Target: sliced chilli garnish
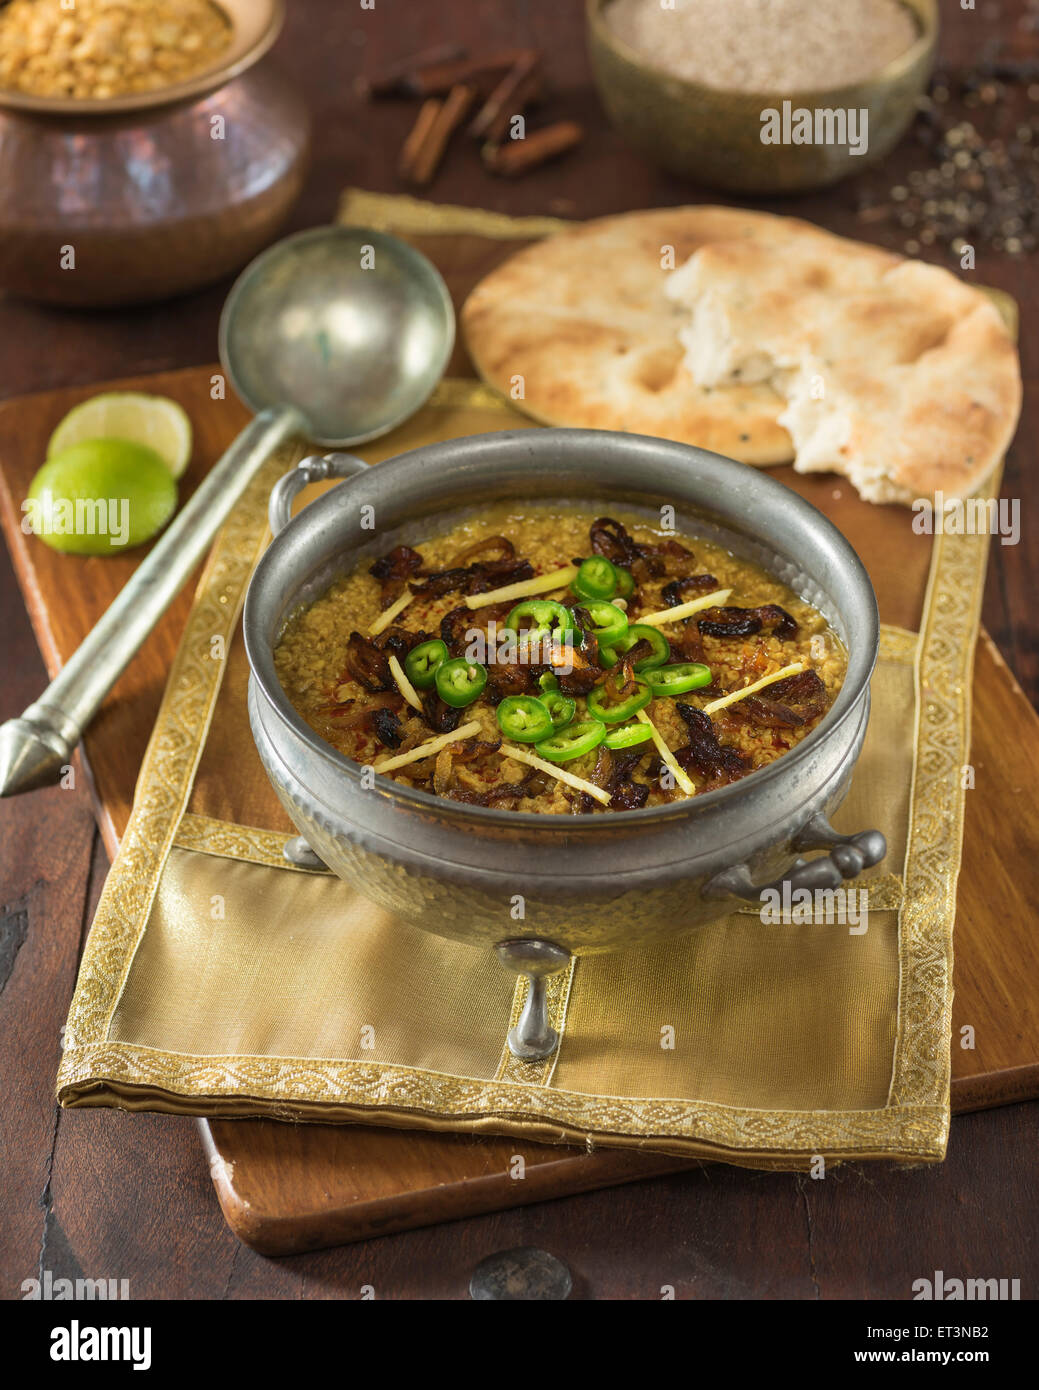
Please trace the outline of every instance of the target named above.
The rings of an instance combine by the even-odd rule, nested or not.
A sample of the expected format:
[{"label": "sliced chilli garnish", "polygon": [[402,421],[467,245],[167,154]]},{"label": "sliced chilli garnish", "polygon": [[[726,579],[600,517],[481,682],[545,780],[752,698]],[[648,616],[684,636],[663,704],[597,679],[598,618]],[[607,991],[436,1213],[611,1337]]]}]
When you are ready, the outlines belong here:
[{"label": "sliced chilli garnish", "polygon": [[369,568],[369,573],[381,582],[380,604],[384,610],[401,594],[408,579],[422,568],[424,561],[420,553],[409,546],[401,545],[396,547],[386,555],[376,560]]},{"label": "sliced chilli garnish", "polygon": [[683,702],[676,702],[675,708],[686,725],[689,735],[688,745],[675,751],[675,758],[685,772],[695,772],[708,779],[738,780],[752,770],[749,764],[735,748],[721,745],[710,717],[698,709]]}]

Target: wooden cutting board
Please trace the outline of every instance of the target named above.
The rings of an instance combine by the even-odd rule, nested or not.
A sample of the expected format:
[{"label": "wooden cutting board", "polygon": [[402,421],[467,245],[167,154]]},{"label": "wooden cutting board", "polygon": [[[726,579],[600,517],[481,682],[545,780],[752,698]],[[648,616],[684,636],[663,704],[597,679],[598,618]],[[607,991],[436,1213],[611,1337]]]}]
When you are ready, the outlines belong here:
[{"label": "wooden cutting board", "polygon": [[[260,1119],[201,1123],[218,1197],[229,1222],[240,1238],[266,1254],[290,1253],[605,1186],[690,1166],[686,1160],[616,1151],[586,1152],[503,1139],[432,1135],[361,1127],[293,1126]],[[1038,889],[1035,788],[1039,783],[1039,720],[990,640],[982,633],[975,670],[973,763],[979,774],[968,798],[956,931],[953,1073],[953,1109],[960,1112],[1039,1096],[1039,938],[1031,923]],[[71,406],[101,388],[53,391],[0,406],[0,518],[48,671],[57,672],[147,552],[104,560],[62,556],[21,532],[21,503],[54,426]],[[131,809],[135,781],[190,601],[189,583],[111,695],[84,740],[83,774],[88,775],[106,847],[114,855]],[[832,478],[798,478],[789,468],[774,472],[826,510],[852,540],[870,568],[885,621],[916,627],[926,568],[925,546],[906,544],[909,514],[901,508],[869,508],[846,489],[836,498]],[[247,419],[237,401],[210,399],[212,368],[196,368],[119,383],[172,396],[186,407],[196,430],[195,458],[182,486],[182,502]],[[975,1049],[963,1051],[955,1041],[968,1023],[974,1029]]]}]

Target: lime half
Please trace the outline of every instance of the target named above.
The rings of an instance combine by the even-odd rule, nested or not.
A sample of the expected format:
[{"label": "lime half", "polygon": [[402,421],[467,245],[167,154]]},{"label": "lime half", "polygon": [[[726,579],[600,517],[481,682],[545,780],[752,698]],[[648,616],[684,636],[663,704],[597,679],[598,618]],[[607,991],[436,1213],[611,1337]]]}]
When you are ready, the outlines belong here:
[{"label": "lime half", "polygon": [[47,450],[48,459],[87,440],[120,439],[147,446],[160,456],[173,478],[180,478],[190,460],[192,447],[192,430],[188,416],[179,404],[166,397],[138,392],[113,392],[100,394],[76,406],[65,416],[52,435]]},{"label": "lime half", "polygon": [[48,460],[34,476],[24,508],[22,526],[56,550],[83,555],[112,555],[146,542],[163,528],[177,507],[177,485],[164,461],[154,449],[122,439],[94,439],[73,445]]}]

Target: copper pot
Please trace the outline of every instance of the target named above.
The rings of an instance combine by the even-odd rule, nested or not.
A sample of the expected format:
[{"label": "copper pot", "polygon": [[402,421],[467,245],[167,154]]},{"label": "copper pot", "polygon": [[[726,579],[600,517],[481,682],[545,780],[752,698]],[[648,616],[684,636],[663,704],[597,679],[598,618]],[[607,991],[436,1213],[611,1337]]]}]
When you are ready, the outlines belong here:
[{"label": "copper pot", "polygon": [[109,306],[162,299],[213,282],[242,266],[273,239],[301,189],[309,140],[309,119],[298,95],[269,63],[256,65],[276,39],[284,17],[283,0],[223,0],[233,26],[233,39],[219,64],[174,87],[102,101],[42,98],[0,89],[0,287],[18,295],[68,306]]}]

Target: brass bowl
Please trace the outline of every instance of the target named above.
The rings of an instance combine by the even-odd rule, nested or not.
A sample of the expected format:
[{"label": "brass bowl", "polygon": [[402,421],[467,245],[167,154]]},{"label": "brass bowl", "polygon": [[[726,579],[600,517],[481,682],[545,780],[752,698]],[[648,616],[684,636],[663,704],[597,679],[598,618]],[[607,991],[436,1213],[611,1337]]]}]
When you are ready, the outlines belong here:
[{"label": "brass bowl", "polygon": [[152,91],[102,100],[40,97],[0,88],[0,289],[25,297],[67,306],[114,306],[162,299],[211,283],[240,268],[273,240],[301,189],[309,143],[309,120],[301,99],[269,63],[259,63],[276,39],[284,21],[284,0],[219,0],[233,25],[231,43],[218,60],[187,80]]},{"label": "brass bowl", "polygon": [[[600,98],[611,120],[636,148],[670,171],[715,188],[744,193],[786,193],[829,186],[883,159],[906,131],[932,71],[938,34],[937,0],[900,0],[916,17],[919,36],[909,48],[863,82],[807,92],[749,93],[718,89],[677,77],[626,45],[609,26],[605,12],[614,0],[585,0],[590,60]],[[847,147],[830,144],[762,144],[762,112],[768,108],[782,112],[784,99],[794,108],[868,110],[868,149],[859,156]]]}]

